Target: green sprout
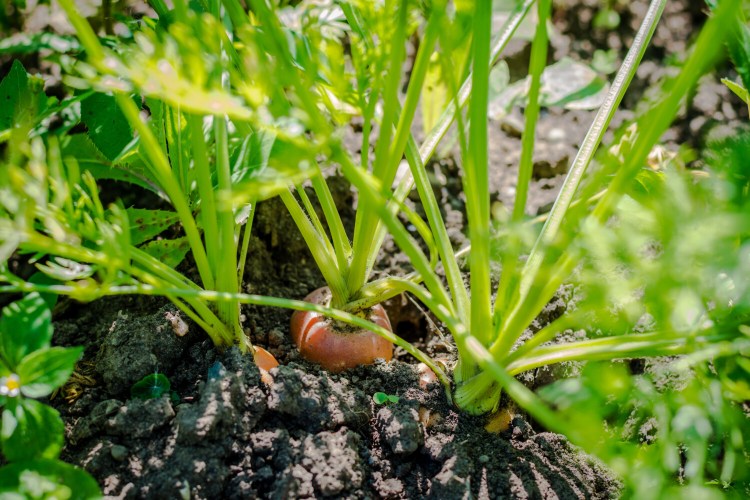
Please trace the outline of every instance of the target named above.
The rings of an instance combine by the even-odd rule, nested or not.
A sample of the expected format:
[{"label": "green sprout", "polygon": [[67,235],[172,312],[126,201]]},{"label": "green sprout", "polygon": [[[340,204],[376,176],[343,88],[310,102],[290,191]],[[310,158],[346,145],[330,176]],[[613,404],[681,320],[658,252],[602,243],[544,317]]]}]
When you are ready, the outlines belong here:
[{"label": "green sprout", "polygon": [[395,395],[390,395],[383,392],[377,392],[372,395],[373,402],[378,405],[390,404],[394,404],[399,402],[399,397]]},{"label": "green sprout", "polygon": [[158,399],[167,394],[173,402],[177,403],[181,400],[176,392],[171,390],[171,381],[163,374],[158,372],[147,375],[131,386],[131,397],[138,399]]}]

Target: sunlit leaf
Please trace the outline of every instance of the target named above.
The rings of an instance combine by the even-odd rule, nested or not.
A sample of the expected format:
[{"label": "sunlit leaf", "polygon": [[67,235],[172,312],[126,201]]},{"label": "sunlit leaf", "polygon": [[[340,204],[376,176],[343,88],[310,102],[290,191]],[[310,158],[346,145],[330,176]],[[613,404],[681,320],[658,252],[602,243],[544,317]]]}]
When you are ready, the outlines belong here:
[{"label": "sunlit leaf", "polygon": [[38,398],[50,395],[54,390],[62,386],[70,377],[74,370],[75,364],[80,358],[84,348],[73,348],[54,347],[47,349],[38,350],[26,356],[18,366],[18,374],[21,380],[21,392],[25,397]]},{"label": "sunlit leaf", "polygon": [[14,122],[24,122],[33,120],[46,106],[46,98],[43,92],[44,81],[39,78],[28,75],[20,61],[16,60],[12,64],[10,72],[0,82],[0,131],[10,128]]}]

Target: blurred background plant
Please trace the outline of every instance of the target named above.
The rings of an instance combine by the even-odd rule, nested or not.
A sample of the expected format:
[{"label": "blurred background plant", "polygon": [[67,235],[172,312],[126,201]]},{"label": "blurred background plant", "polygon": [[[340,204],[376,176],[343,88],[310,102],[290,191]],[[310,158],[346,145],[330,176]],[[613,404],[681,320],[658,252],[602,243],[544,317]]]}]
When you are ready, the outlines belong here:
[{"label": "blurred background plant", "polygon": [[87,472],[58,460],[64,441],[64,424],[57,410],[36,400],[49,396],[66,382],[73,372],[76,362],[82,354],[83,348],[50,347],[53,332],[51,312],[43,298],[34,292],[2,309],[0,320],[0,408],[2,412],[0,423],[0,449],[5,463],[0,469],[0,496],[7,498],[52,498],[85,499],[101,497],[96,481]]}]

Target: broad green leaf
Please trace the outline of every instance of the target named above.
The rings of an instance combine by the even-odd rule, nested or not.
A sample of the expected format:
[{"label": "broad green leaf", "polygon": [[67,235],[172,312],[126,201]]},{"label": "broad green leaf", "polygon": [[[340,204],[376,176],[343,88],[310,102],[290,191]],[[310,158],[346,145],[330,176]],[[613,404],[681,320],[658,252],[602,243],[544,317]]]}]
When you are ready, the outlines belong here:
[{"label": "broad green leaf", "polygon": [[[12,463],[0,469],[0,498],[11,499],[13,494],[18,494],[20,499],[35,498],[52,498],[74,500],[90,500],[102,498],[97,482],[84,470],[58,460],[48,459],[39,459]],[[33,496],[41,492],[47,496]]]},{"label": "broad green leaf", "polygon": [[150,112],[150,118],[147,123],[164,149],[166,147],[165,130],[165,125],[166,107],[162,101],[158,99],[146,96],[145,102]]},{"label": "broad green leaf", "polygon": [[190,248],[188,238],[184,237],[183,238],[154,240],[142,245],[141,250],[158,259],[165,264],[171,267],[175,267],[181,263]]},{"label": "broad green leaf", "polygon": [[51,321],[51,313],[45,302],[38,293],[33,293],[9,305],[2,310],[2,317],[0,317],[0,349],[4,358],[9,364],[12,371],[17,367],[23,358],[30,353],[49,346],[53,331]]},{"label": "broad green leaf", "polygon": [[88,135],[97,148],[109,160],[114,160],[131,141],[133,137],[132,129],[116,102],[113,96],[101,93],[97,93],[90,96],[81,102],[81,118],[88,128]]},{"label": "broad green leaf", "polygon": [[274,146],[276,142],[276,137],[273,133],[265,131],[261,131],[252,134],[245,138],[240,145],[233,151],[232,158],[232,180],[234,184],[240,183],[268,166]]},{"label": "broad green leaf", "polygon": [[20,378],[22,394],[27,397],[36,398],[47,396],[65,383],[74,371],[75,365],[83,351],[82,347],[71,348],[53,347],[51,348],[37,351],[30,354],[23,359],[19,365],[17,372]]},{"label": "broad green leaf", "polygon": [[541,91],[542,101],[545,106],[563,106],[569,109],[595,109],[601,106],[609,86],[607,82],[588,66],[568,58],[563,59],[545,69],[542,76],[542,86]]},{"label": "broad green leaf", "polygon": [[63,157],[74,157],[81,170],[91,172],[95,179],[109,179],[131,183],[158,194],[158,189],[145,180],[149,178],[145,169],[138,160],[118,162],[114,164],[105,158],[86,134],[76,134],[66,137],[63,143]]},{"label": "broad green leaf", "polygon": [[22,400],[14,409],[4,408],[2,416],[2,430],[0,437],[3,454],[8,461],[12,462],[42,458],[56,458],[62,448],[64,426],[59,414],[55,409],[33,400]]},{"label": "broad green leaf", "polygon": [[[275,138],[271,149],[270,156],[263,158],[266,153],[249,155],[247,164],[241,167],[234,179],[231,201],[219,196],[219,202],[230,202],[235,206],[241,203],[269,198],[274,196],[287,189],[291,184],[304,181],[316,172],[313,161],[314,157],[310,147],[297,141]],[[264,149],[269,147],[268,141],[273,139],[262,135],[258,146]]]},{"label": "broad green leaf", "polygon": [[[546,107],[563,107],[567,109],[596,109],[601,105],[609,89],[609,83],[590,67],[569,58],[565,58],[544,69],[542,76],[542,86],[540,90],[540,96],[541,104]],[[530,81],[528,77],[526,79],[513,83],[490,102],[493,117],[502,114],[497,110],[506,110],[516,104],[523,104],[527,99],[528,86]]]},{"label": "broad green leaf", "polygon": [[15,123],[30,122],[46,107],[46,98],[43,92],[44,81],[39,78],[28,75],[20,61],[14,60],[10,72],[0,81],[0,131],[8,129]]},{"label": "broad green leaf", "polygon": [[146,376],[131,387],[131,397],[141,399],[156,399],[170,392],[171,384],[168,378],[164,375],[160,373],[155,373]]},{"label": "broad green leaf", "polygon": [[136,246],[151,239],[179,221],[179,217],[176,212],[169,211],[128,208],[127,212],[130,223],[131,244]]}]

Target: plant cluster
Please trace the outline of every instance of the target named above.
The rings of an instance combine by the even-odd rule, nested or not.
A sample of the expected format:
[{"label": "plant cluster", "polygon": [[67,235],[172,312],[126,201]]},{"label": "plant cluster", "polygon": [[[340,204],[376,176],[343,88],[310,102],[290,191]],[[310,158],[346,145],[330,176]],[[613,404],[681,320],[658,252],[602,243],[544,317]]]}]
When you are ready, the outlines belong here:
[{"label": "plant cluster", "polygon": [[[44,96],[41,83],[16,62],[0,86],[0,139],[8,144],[0,177],[0,273],[1,291],[49,292],[87,301],[108,295],[136,293],[168,297],[221,347],[235,344],[258,355],[241,328],[240,303],[296,309],[291,332],[304,354],[313,342],[329,352],[308,356],[333,370],[348,367],[343,354],[389,358],[390,343],[371,355],[342,324],[366,330],[402,347],[432,369],[458,408],[475,415],[497,411],[505,393],[546,428],[562,432],[624,471],[662,457],[656,478],[633,474],[627,488],[672,488],[668,478],[677,474],[689,487],[702,488],[711,480],[735,489],[745,475],[747,423],[737,405],[748,398],[747,176],[743,169],[748,135],[714,145],[704,177],[689,173],[681,156],[654,158],[655,147],[700,78],[724,56],[725,43],[743,82],[728,82],[733,91],[748,101],[748,31],[739,0],[709,2],[713,11],[678,70],[657,89],[660,99],[615,133],[611,144],[600,146],[668,1],[654,0],[609,87],[597,76],[575,96],[551,96],[545,82],[556,68],[548,66],[550,0],[521,0],[504,12],[505,23],[493,27],[493,2],[307,1],[284,9],[263,0],[195,2],[150,2],[156,16],[129,23],[127,37],[100,37],[69,0],[60,0],[78,37],[54,53],[74,94],[61,101]],[[304,301],[240,293],[257,202],[278,195],[301,233],[327,285]],[[514,206],[491,215],[488,146],[489,104],[508,82],[498,74],[502,52],[532,10],[535,14],[528,79],[507,94],[526,108]],[[596,94],[602,102],[552,209],[541,221],[525,214],[541,108]],[[440,321],[456,341],[458,358],[450,374],[413,346],[392,333],[377,304],[404,292],[413,295]],[[461,162],[470,248],[454,249],[426,168],[445,137],[455,142]],[[677,364],[694,378],[685,388],[658,391],[648,377],[630,377],[621,365],[596,362],[681,355]],[[103,204],[96,182],[104,178],[127,182],[170,205],[170,210]],[[558,382],[535,394],[514,377],[541,367],[570,362],[590,362],[580,378]],[[353,232],[348,234],[323,173],[337,167],[359,193]],[[530,325],[565,282],[574,282],[580,292],[576,308],[532,334]],[[411,275],[371,278],[384,239],[391,238],[414,266]],[[12,273],[7,263],[20,254],[37,266],[45,280],[30,280]],[[658,421],[657,445],[643,445],[635,429],[652,417]],[[345,132],[354,118],[362,123],[357,152],[345,147]],[[175,270],[189,253],[196,270],[192,277]],[[569,330],[586,329],[585,339],[554,341]],[[423,219],[404,201],[414,190],[421,204]],[[599,24],[614,24],[609,3]],[[421,117],[424,140],[414,137],[416,120]],[[62,117],[63,125],[50,126],[52,116]],[[80,122],[89,133],[71,133]]]},{"label": "plant cluster", "polygon": [[34,293],[5,307],[0,318],[0,406],[2,413],[0,428],[0,449],[6,462],[0,469],[0,494],[3,498],[62,499],[99,497],[99,488],[93,478],[84,471],[58,460],[63,444],[64,425],[58,411],[36,400],[50,395],[67,381],[82,353],[82,348],[50,347],[53,331],[51,322],[52,314],[43,298]]}]

